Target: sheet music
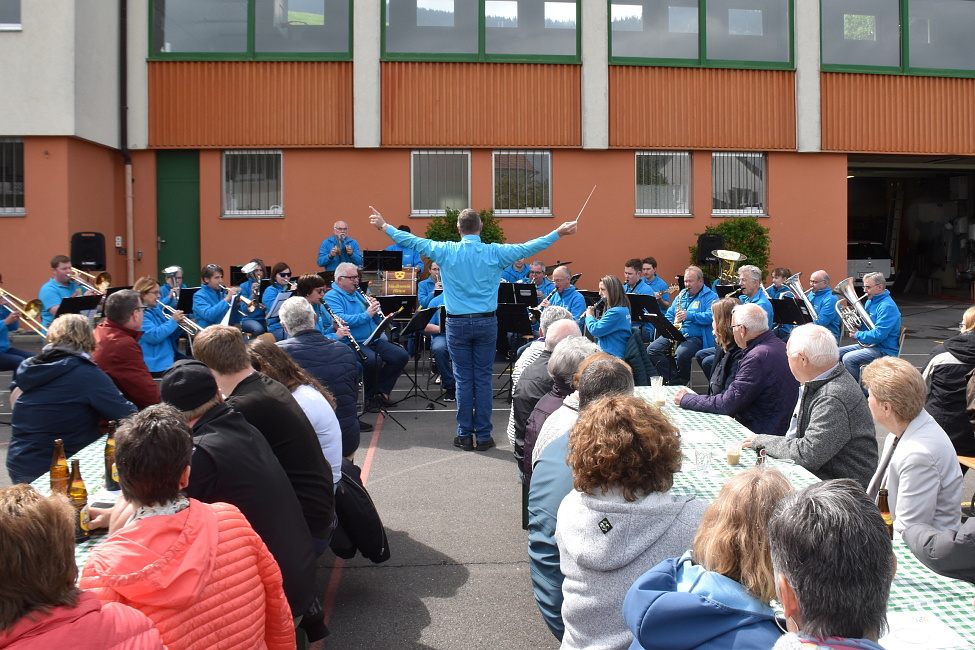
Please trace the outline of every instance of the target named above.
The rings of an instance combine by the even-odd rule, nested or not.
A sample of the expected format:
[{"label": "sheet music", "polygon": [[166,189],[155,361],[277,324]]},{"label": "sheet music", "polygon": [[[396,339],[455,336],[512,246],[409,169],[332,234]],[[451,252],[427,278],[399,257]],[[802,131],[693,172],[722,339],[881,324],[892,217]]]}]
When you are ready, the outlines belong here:
[{"label": "sheet music", "polygon": [[383,318],[383,319],[365,341],[360,342],[360,346],[366,346],[370,344],[381,336],[386,328],[396,315],[399,312],[394,312]]}]

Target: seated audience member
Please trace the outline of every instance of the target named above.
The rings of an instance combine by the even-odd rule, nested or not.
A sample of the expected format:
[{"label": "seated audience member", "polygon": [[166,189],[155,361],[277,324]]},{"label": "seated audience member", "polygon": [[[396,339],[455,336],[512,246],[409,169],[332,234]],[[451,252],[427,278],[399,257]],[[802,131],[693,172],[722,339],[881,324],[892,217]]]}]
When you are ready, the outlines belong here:
[{"label": "seated audience member", "polygon": [[196,337],[194,347],[195,357],[209,367],[229,405],[243,415],[265,438],[288,477],[300,504],[315,545],[316,554],[320,555],[327,548],[334,522],[334,495],[331,469],[323,454],[313,427],[296,401],[286,387],[270,378],[253,370],[248,357],[246,346],[238,330],[228,326],[212,326]]},{"label": "seated audience member", "polygon": [[732,416],[752,431],[759,434],[784,435],[788,429],[790,416],[798,394],[798,383],[790,371],[784,342],[768,329],[766,312],[758,304],[745,304],[733,308],[731,325],[737,345],[744,350],[735,380],[721,393],[714,396],[693,395],[686,389],[679,390],[674,399],[675,403],[686,409]]},{"label": "seated audience member", "polygon": [[78,586],[92,590],[104,603],[121,602],[142,611],[154,622],[169,650],[204,648],[293,649],[296,645],[292,618],[282,587],[281,571],[259,536],[236,507],[226,503],[207,504],[180,494],[189,482],[193,438],[177,410],[167,405],[155,405],[125,421],[116,434],[116,458],[122,494],[133,514],[101,544],[94,548],[82,572]]},{"label": "seated audience member", "polygon": [[95,338],[87,319],[79,314],[66,314],[54,320],[48,329],[45,345],[40,353],[22,363],[16,379],[12,384],[11,440],[7,452],[6,465],[12,483],[29,483],[49,470],[56,438],[62,439],[66,456],[71,456],[101,436],[99,420],[119,420],[137,411],[135,406],[124,398],[110,378],[92,362],[90,356],[96,346]]},{"label": "seated audience member", "polygon": [[109,376],[125,397],[140,409],[160,402],[159,390],[144,361],[142,349],[138,342],[142,335],[141,329],[144,319],[143,303],[138,291],[122,290],[114,293],[105,300],[104,308],[105,320],[95,328],[96,348],[92,356],[95,363]]},{"label": "seated audience member", "polygon": [[741,304],[737,299],[725,297],[712,303],[711,308],[713,319],[712,329],[715,341],[715,347],[701,350],[694,356],[709,382],[709,395],[716,395],[724,391],[734,379],[744,351],[736,344],[731,328],[733,308]]},{"label": "seated audience member", "polygon": [[901,533],[908,526],[916,523],[929,524],[940,530],[955,530],[960,524],[959,509],[963,480],[955,452],[946,433],[924,409],[925,387],[920,373],[912,364],[899,358],[886,356],[878,359],[862,369],[863,382],[869,392],[868,403],[875,422],[888,432],[880,462],[866,492],[875,500],[880,489],[886,488],[895,533]]},{"label": "seated audience member", "polygon": [[[547,369],[553,380],[552,389],[539,399],[526,424],[524,457],[522,466],[525,484],[529,486],[532,470],[532,458],[537,438],[550,416],[562,407],[564,400],[574,391],[573,378],[582,362],[588,357],[600,351],[598,346],[582,336],[567,338],[558,343],[552,353]],[[562,430],[567,431],[571,426]]]},{"label": "seated audience member", "polygon": [[[768,534],[776,587],[777,600],[781,603],[789,632],[776,642],[773,650],[797,650],[801,648],[883,650],[877,641],[887,629],[886,614],[888,597],[895,567],[894,555],[886,526],[877,509],[858,482],[848,479],[838,479],[815,484],[783,499],[770,520]],[[857,575],[852,580],[851,569]]]},{"label": "seated audience member", "polygon": [[967,377],[975,367],[975,307],[969,307],[964,314],[959,334],[935,346],[923,373],[928,392],[924,408],[947,433],[958,456],[975,456],[975,437],[972,425],[966,413],[966,393]]},{"label": "seated audience member", "polygon": [[[511,376],[512,388],[512,394],[517,388],[521,375],[528,366],[538,358],[545,348],[545,333],[551,325],[558,320],[572,320],[571,312],[562,307],[550,307],[541,313],[539,320],[539,336],[528,345],[521,353],[514,365]],[[512,404],[507,425],[507,434],[509,442],[513,447],[515,443],[515,431],[514,408]]]},{"label": "seated audience member", "polygon": [[171,315],[164,313],[161,307],[159,283],[153,278],[147,276],[138,279],[132,289],[139,294],[145,307],[141,331],[142,335],[138,340],[146,366],[152,377],[158,377],[173,364],[176,359],[187,358],[176,350],[176,335],[186,318],[182,311],[177,311]]},{"label": "seated audience member", "polygon": [[225,404],[210,370],[201,361],[179,361],[162,377],[161,390],[163,401],[180,411],[182,418],[191,429],[193,445],[189,483],[184,491],[186,496],[207,503],[225,502],[237,506],[265,543],[281,570],[284,590],[294,617],[300,616],[310,608],[315,598],[315,556],[310,534],[299,503],[287,476],[264,438],[243,416]]},{"label": "seated audience member", "polygon": [[514,454],[520,468],[524,454],[524,438],[527,421],[539,399],[551,389],[553,382],[547,368],[552,352],[557,344],[565,338],[581,336],[580,329],[574,320],[559,320],[552,324],[546,334],[545,349],[522,373],[517,388],[513,390],[512,404],[515,427],[515,437]]},{"label": "seated audience member", "polygon": [[342,430],[342,457],[352,457],[360,443],[360,432],[366,425],[357,419],[360,370],[356,355],[349,346],[324,336],[315,328],[315,315],[310,304],[305,299],[293,297],[285,301],[279,312],[282,325],[290,337],[277,343],[294,361],[332,393],[336,403],[335,412]]},{"label": "seated audience member", "polygon": [[923,564],[936,573],[952,578],[975,583],[975,517],[971,517],[958,529],[940,530],[929,524],[918,523],[907,526],[901,536],[913,553]]},{"label": "seated audience member", "polygon": [[[537,436],[530,455],[531,466],[533,467],[546,447],[559,436],[567,434],[578,419],[578,414],[580,407],[579,381],[582,371],[590,362],[610,356],[599,351],[593,352],[582,359],[570,379],[573,392],[564,398],[562,404],[546,419]],[[526,454],[526,460],[530,456]]]},{"label": "seated audience member", "polygon": [[627,344],[632,334],[630,315],[629,301],[618,278],[611,275],[602,277],[599,283],[599,293],[603,304],[604,310],[601,316],[597,318],[595,314],[595,306],[587,307],[584,320],[586,330],[597,339],[600,349],[624,359]]},{"label": "seated audience member", "polygon": [[0,489],[0,585],[0,647],[10,650],[27,650],[31,648],[94,647],[122,650],[164,650],[158,629],[144,614],[121,603],[102,603],[95,594],[80,590],[75,586],[78,570],[75,561],[74,529],[75,511],[63,497],[45,498],[27,484]]},{"label": "seated audience member", "polygon": [[[448,402],[456,402],[456,384],[452,369],[452,365],[447,345],[446,334],[441,330],[440,318],[442,310],[438,309],[426,327],[424,332],[430,336],[430,348],[434,356],[437,372],[440,377],[443,394],[440,398]],[[441,294],[430,299],[428,306],[432,308],[440,308],[444,303],[444,294]]]},{"label": "seated audience member", "polygon": [[565,628],[561,649],[600,648],[626,650],[633,640],[621,613],[626,587],[644,572],[669,557],[681,556],[690,546],[706,504],[692,496],[676,496],[669,493],[681,464],[680,432],[660,410],[639,397],[603,397],[587,406],[570,434],[567,461],[572,470],[574,490],[564,498],[558,510],[556,532],[561,569],[564,574],[562,616]]},{"label": "seated audience member", "polygon": [[[561,612],[563,597],[562,587],[563,575],[560,569],[560,554],[555,538],[557,514],[562,499],[573,490],[573,475],[567,464],[569,430],[565,430],[548,445],[535,465],[529,492],[528,554],[535,599],[546,625],[560,641],[563,637],[564,628]],[[632,396],[634,387],[631,368],[615,356],[600,352],[585,359],[579,369],[577,382],[581,409],[602,396]]]},{"label": "seated audience member", "polygon": [[628,591],[623,606],[623,616],[635,638],[634,649],[662,647],[701,648],[770,648],[781,635],[769,603],[776,595],[767,531],[769,517],[782,498],[794,491],[784,474],[770,468],[754,467],[737,475],[727,483],[703,515],[694,540],[692,552],[662,562],[639,578]]},{"label": "seated audience member", "polygon": [[866,487],[877,467],[878,457],[875,427],[861,389],[839,361],[839,353],[835,338],[829,330],[819,325],[808,324],[794,328],[787,344],[788,362],[793,375],[800,382],[799,397],[793,407],[793,416],[786,435],[754,435],[743,440],[743,446],[763,446],[771,457],[791,459],[823,480],[850,477]]},{"label": "seated audience member", "polygon": [[293,361],[291,357],[276,345],[266,340],[256,340],[246,347],[252,366],[258,371],[285,386],[296,400],[313,426],[323,454],[331,467],[333,486],[338,484],[341,478],[342,454],[342,436],[341,429],[334,410],[334,398],[331,393]]}]

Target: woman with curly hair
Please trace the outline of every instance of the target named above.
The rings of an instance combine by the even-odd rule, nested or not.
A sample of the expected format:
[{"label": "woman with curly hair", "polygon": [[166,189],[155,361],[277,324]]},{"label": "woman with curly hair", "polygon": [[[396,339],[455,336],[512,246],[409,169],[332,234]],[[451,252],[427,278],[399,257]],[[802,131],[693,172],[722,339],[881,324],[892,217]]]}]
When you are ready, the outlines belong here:
[{"label": "woman with curly hair", "polygon": [[768,541],[768,521],[779,502],[794,491],[788,480],[780,471],[764,467],[754,467],[739,474],[726,484],[702,518],[691,552],[662,562],[639,578],[630,589],[624,601],[623,616],[636,639],[633,648],[669,647],[723,649],[733,650],[758,647],[770,648],[781,635],[768,602],[775,597],[775,581]]},{"label": "woman with curly hair", "polygon": [[638,576],[666,558],[681,555],[688,549],[706,505],[692,496],[676,496],[669,492],[681,463],[680,433],[658,408],[637,397],[610,396],[599,399],[586,406],[570,435],[567,461],[573,472],[574,490],[563,499],[557,515],[556,535],[564,577],[562,615],[565,628],[561,649],[587,648],[626,649],[633,640],[621,613],[625,592]]}]

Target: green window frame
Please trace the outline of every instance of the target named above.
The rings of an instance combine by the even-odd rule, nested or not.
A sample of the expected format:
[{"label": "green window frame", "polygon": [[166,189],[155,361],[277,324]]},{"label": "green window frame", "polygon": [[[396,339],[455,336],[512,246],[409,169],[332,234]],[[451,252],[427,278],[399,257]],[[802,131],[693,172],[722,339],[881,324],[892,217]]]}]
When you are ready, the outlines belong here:
[{"label": "green window frame", "polygon": [[[149,60],[188,61],[218,60],[235,61],[293,61],[298,60],[351,61],[353,45],[353,0],[302,0],[308,5],[321,4],[322,28],[325,38],[343,32],[346,37],[345,48],[334,51],[301,51],[301,42],[308,39],[309,30],[319,28],[318,17],[314,12],[288,12],[288,20],[273,22],[265,29],[258,29],[259,15],[263,21],[263,12],[275,12],[282,3],[272,3],[265,0],[209,0],[205,3],[198,0],[149,0]],[[227,51],[171,51],[171,44],[165,40],[165,14],[167,2],[182,3],[201,12],[201,24],[220,21],[242,23],[246,20],[246,28],[225,36],[233,37],[233,45],[227,47]],[[296,49],[292,51],[271,51],[274,39],[281,42],[294,40]],[[331,11],[345,12],[334,25],[324,23]],[[196,40],[203,42],[215,42],[210,34],[202,33]],[[261,45],[264,39],[273,42],[267,46]],[[209,9],[210,16],[202,16]]]},{"label": "green window frame", "polygon": [[[456,26],[442,26],[443,32],[442,44],[452,43],[459,51],[445,53],[442,48],[436,52],[420,52],[388,51],[389,39],[387,32],[389,23],[390,3],[421,3],[425,0],[381,0],[381,61],[413,61],[543,63],[581,64],[581,38],[582,0],[477,0],[476,34],[471,25],[463,32],[449,32]],[[518,5],[575,4],[575,53],[571,55],[563,54],[514,53],[492,53],[492,40],[487,31],[494,28],[487,25],[487,3],[494,6],[512,4]],[[469,4],[476,0],[453,0],[456,14],[469,9]],[[456,34],[461,34],[477,40],[477,47],[463,47],[462,41]],[[438,26],[430,24],[422,27],[428,32],[428,37],[434,36]],[[534,43],[541,39],[529,39]],[[517,29],[517,21],[512,27]]]},{"label": "green window frame", "polygon": [[[644,65],[648,66],[795,70],[794,0],[746,0],[737,3],[742,7],[731,7],[727,0],[694,0],[673,6],[666,5],[662,0],[607,0],[609,63],[613,65]],[[748,30],[756,12],[763,12],[770,8],[788,13],[785,18],[788,43],[788,57],[781,60],[724,59],[720,54],[721,49],[727,49],[727,45],[709,44],[708,35],[719,22],[719,11],[740,12],[738,16],[744,18],[744,29],[737,35],[750,36],[754,35],[765,36]],[[654,5],[668,10],[668,21],[678,18],[671,10],[678,9],[697,9],[696,25],[689,25],[684,33],[693,34],[696,28],[696,56],[678,57],[635,56],[614,54],[614,35],[643,30],[644,10]],[[633,12],[638,6],[640,10],[637,18]],[[619,43],[617,50],[623,51],[623,43]],[[659,44],[660,40],[654,36],[653,41]],[[730,15],[724,14],[726,18],[730,21]],[[765,17],[760,14],[759,21]],[[675,49],[667,46],[668,51]],[[624,27],[625,21],[630,23]]]},{"label": "green window frame", "polygon": [[[831,35],[839,28],[843,28],[843,40],[856,40],[847,36],[847,29],[856,29],[863,34],[863,40],[876,41],[885,36],[884,29],[893,24],[893,19],[878,20],[879,16],[863,12],[856,3],[843,0],[823,0],[821,7],[821,70],[827,72],[834,72],[971,78],[975,77],[975,46],[970,53],[961,52],[950,44],[942,47],[963,59],[972,61],[972,69],[912,65],[912,44],[915,52],[921,52],[925,45],[931,43],[932,35],[930,16],[916,15],[930,9],[935,4],[927,0],[899,0],[895,1],[897,23],[896,46],[888,45],[888,49],[895,47],[898,57],[897,65],[875,65],[860,63],[844,63],[826,62],[837,55],[830,51]],[[969,32],[975,12],[975,3],[959,2],[938,2],[938,6],[943,8],[955,5],[968,11],[960,12],[956,20],[947,20],[936,26],[934,38],[941,36],[937,28],[945,29],[950,27]],[[875,18],[869,23],[849,23],[846,19],[848,15],[860,18]],[[848,10],[849,14],[833,14]],[[966,35],[957,34],[970,42]]]}]

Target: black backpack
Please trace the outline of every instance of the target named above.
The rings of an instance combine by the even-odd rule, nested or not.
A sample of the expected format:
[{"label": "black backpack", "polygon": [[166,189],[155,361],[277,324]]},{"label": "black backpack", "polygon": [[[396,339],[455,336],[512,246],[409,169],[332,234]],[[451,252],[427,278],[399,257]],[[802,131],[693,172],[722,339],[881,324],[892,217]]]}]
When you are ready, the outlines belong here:
[{"label": "black backpack", "polygon": [[381,563],[391,558],[387,537],[380,517],[370,497],[361,480],[361,469],[347,459],[342,460],[342,475],[335,494],[335,508],[337,523],[330,544],[331,549],[339,558],[350,559],[358,552],[375,563]]}]

